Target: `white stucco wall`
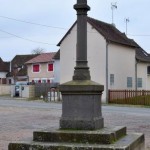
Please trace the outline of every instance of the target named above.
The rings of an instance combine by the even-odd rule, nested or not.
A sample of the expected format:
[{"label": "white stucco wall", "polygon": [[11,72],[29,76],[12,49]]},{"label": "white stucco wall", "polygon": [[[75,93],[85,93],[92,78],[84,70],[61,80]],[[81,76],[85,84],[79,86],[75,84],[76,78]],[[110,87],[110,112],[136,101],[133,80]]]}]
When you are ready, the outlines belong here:
[{"label": "white stucco wall", "polygon": [[59,84],[60,80],[60,60],[55,60],[54,63],[54,82],[58,82]]},{"label": "white stucco wall", "polygon": [[[113,87],[110,87],[110,82],[108,82],[108,89],[127,89],[127,77],[132,77],[132,89],[135,89],[135,49],[128,47],[116,44],[110,44],[109,42],[108,51],[108,81],[110,81],[110,74],[114,74],[115,76],[115,83]],[[106,103],[106,45],[107,45],[106,41],[103,36],[99,33],[89,24],[87,24],[87,30],[88,28],[87,37],[87,49],[88,61],[88,65],[90,68],[91,79],[96,82],[100,84],[104,85],[104,91],[102,97],[102,101]],[[75,26],[61,44],[60,49],[60,82],[63,83],[72,80],[76,58],[76,26]]]},{"label": "white stucco wall", "polygon": [[6,78],[6,74],[9,72],[0,72],[0,78]]},{"label": "white stucco wall", "polygon": [[[88,29],[87,48],[88,62],[89,60],[88,66],[90,67],[91,79],[103,85],[105,85],[106,75],[106,70],[105,72],[106,64],[105,60],[106,56],[106,52],[105,51],[106,47],[106,43],[103,37],[94,29],[92,27],[90,24],[88,24],[87,29]],[[61,44],[60,49],[60,67],[61,65],[60,72],[60,82],[63,83],[72,80],[72,78],[74,70],[76,58],[76,26],[75,26],[68,36],[63,41]],[[106,95],[104,91],[102,98],[103,99],[105,99]]]},{"label": "white stucco wall", "polygon": [[[108,49],[108,67],[109,65],[108,74],[108,85],[109,89],[135,89],[135,50],[132,48],[127,47],[125,46],[113,44],[109,44]],[[132,88],[127,88],[127,77],[132,77]],[[110,85],[110,74],[114,74],[114,85]]]},{"label": "white stucco wall", "polygon": [[64,83],[68,81],[72,80],[73,72],[74,72],[76,53],[76,26],[75,26],[68,35],[63,41],[60,46],[60,83]]},{"label": "white stucco wall", "polygon": [[102,101],[105,102],[106,100],[106,41],[103,36],[101,36],[89,23],[88,26],[88,34],[87,32],[88,38],[87,37],[88,58],[89,64],[91,76],[91,80],[92,80],[100,84],[104,85],[104,91],[102,97]]},{"label": "white stucco wall", "polygon": [[11,86],[9,85],[0,85],[0,95],[6,95],[11,94]]},{"label": "white stucco wall", "polygon": [[36,63],[40,65],[40,71],[38,72],[33,72],[33,64],[28,64],[27,67],[27,73],[29,77],[29,82],[33,82],[31,81],[37,79],[39,80],[46,79],[46,80],[52,78],[54,78],[54,71],[48,71],[48,64],[50,63]]},{"label": "white stucco wall", "polygon": [[150,90],[150,75],[147,75],[147,66],[150,66],[150,64],[142,62],[138,62],[137,67],[137,78],[142,78],[142,88],[137,88],[140,90]]},{"label": "white stucco wall", "polygon": [[[147,84],[147,89],[145,90],[150,90],[150,75],[148,75],[147,78],[147,83],[146,86]],[[150,67],[150,64],[149,65]]]}]

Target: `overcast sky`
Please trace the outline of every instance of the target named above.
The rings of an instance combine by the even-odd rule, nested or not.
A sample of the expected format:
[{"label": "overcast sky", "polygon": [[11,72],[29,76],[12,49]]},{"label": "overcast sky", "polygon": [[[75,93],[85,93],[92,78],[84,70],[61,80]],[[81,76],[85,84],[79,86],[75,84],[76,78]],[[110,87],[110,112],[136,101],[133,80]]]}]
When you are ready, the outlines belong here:
[{"label": "overcast sky", "polygon": [[[15,55],[20,54],[30,54],[33,49],[39,48],[43,48],[47,52],[57,51],[60,48],[56,46],[67,31],[69,29],[76,19],[76,12],[73,8],[73,6],[76,2],[76,0],[0,0],[0,56],[4,61],[8,61],[12,60]],[[112,23],[112,16],[111,3],[117,2],[117,9],[114,9],[114,22],[117,28],[122,32],[126,32],[126,27],[125,18],[129,18],[130,22],[128,24],[128,37],[133,39],[145,50],[150,53],[150,7],[150,0],[133,0],[129,1],[125,0],[87,0],[88,4],[91,8],[91,11],[88,12],[88,16],[108,23]]]}]

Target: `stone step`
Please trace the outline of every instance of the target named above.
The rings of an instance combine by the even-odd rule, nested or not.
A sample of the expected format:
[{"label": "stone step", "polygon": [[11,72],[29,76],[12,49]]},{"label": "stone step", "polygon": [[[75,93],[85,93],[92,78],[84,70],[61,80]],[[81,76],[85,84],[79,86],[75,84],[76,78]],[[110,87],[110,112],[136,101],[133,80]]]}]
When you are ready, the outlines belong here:
[{"label": "stone step", "polygon": [[33,141],[42,142],[59,142],[76,143],[82,143],[99,144],[109,144],[113,143],[119,139],[120,138],[126,135],[126,127],[118,126],[116,127],[106,128],[106,127],[102,129],[98,130],[91,131],[83,130],[64,130],[44,131],[37,131],[33,132]]},{"label": "stone step", "polygon": [[24,142],[18,143],[10,143],[9,146],[8,150],[144,150],[144,136],[145,135],[136,133],[134,134],[129,134],[122,138],[118,141],[112,144],[95,144],[83,143],[85,144],[79,143],[63,143],[55,142],[57,143],[45,142],[36,142],[28,143]]}]

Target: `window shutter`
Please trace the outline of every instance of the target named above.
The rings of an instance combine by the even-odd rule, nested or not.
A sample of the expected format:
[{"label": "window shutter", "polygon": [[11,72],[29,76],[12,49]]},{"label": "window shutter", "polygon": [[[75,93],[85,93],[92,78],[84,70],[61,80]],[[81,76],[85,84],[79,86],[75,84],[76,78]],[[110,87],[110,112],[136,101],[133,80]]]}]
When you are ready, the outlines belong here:
[{"label": "window shutter", "polygon": [[127,77],[127,88],[132,88],[132,77]]},{"label": "window shutter", "polygon": [[111,86],[114,85],[114,74],[110,74],[110,84]]},{"label": "window shutter", "polygon": [[137,84],[138,88],[142,88],[142,78],[138,78],[137,81],[138,83]]},{"label": "window shutter", "polygon": [[39,64],[35,64],[37,65],[33,65],[33,72],[39,72]]},{"label": "window shutter", "polygon": [[50,80],[48,78],[47,83],[50,83]]},{"label": "window shutter", "polygon": [[53,64],[48,64],[48,71],[53,71]]}]

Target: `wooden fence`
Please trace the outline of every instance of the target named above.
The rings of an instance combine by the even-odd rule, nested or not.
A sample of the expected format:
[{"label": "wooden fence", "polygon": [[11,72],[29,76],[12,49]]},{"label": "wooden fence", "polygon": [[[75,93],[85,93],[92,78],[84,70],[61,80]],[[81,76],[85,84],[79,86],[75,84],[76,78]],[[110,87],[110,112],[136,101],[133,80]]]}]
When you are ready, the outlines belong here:
[{"label": "wooden fence", "polygon": [[109,96],[108,101],[109,103],[124,104],[142,105],[150,105],[150,91],[142,90],[109,90]]},{"label": "wooden fence", "polygon": [[61,99],[61,95],[59,91],[58,85],[56,82],[55,84],[49,83],[36,83],[35,86],[35,97],[38,97],[44,99],[46,101],[60,101]]}]

